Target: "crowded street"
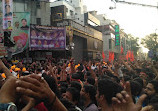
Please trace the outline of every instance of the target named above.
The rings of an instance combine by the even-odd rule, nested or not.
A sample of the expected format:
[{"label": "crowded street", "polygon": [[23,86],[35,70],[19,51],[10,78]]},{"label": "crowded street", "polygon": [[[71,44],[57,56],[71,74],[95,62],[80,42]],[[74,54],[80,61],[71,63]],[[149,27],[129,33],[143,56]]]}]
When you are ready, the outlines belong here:
[{"label": "crowded street", "polygon": [[[158,8],[155,4],[148,4],[143,1],[139,3],[128,1],[113,0],[105,1],[107,14],[101,14],[91,8],[91,12],[87,7],[90,7],[90,2],[87,0],[6,0],[0,0],[0,85],[0,111],[158,111],[158,32],[157,19],[154,21],[157,16],[151,20],[152,31],[148,30],[149,27],[140,26],[151,32],[145,32],[137,31],[137,28],[133,29],[130,34],[126,29],[126,24],[123,30],[123,25],[118,17],[114,16],[115,20],[108,18],[108,10],[117,10],[122,6],[119,4],[125,4],[131,7],[147,8],[152,9]],[[131,23],[130,27],[135,23],[139,28],[139,24],[135,22],[127,21]],[[139,33],[138,35],[134,34],[134,30]],[[109,12],[112,14],[116,15],[116,12]],[[98,4],[104,3],[100,1],[100,3],[96,4],[96,9]],[[114,3],[114,7],[110,6]],[[118,15],[122,13],[119,11]]]}]

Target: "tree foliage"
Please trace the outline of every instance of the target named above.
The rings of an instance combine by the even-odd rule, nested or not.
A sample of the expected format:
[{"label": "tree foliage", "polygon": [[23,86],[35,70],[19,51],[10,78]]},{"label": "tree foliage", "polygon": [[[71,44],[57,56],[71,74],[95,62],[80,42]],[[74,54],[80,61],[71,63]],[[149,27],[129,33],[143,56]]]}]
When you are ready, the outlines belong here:
[{"label": "tree foliage", "polygon": [[141,43],[144,47],[149,49],[150,50],[154,50],[155,52],[157,47],[158,49],[158,35],[155,33],[151,33],[153,34],[148,35],[144,38],[141,40]]}]

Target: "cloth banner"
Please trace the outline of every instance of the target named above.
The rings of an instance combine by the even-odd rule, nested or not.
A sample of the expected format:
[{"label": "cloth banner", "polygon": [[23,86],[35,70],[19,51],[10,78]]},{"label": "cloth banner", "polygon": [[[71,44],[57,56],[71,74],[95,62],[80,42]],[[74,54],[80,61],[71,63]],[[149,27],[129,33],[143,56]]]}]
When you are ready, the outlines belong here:
[{"label": "cloth banner", "polygon": [[12,30],[13,28],[13,0],[2,0],[3,14],[3,30]]},{"label": "cloth banner", "polygon": [[131,55],[130,60],[132,63],[134,60],[134,56],[133,51],[131,51]]},{"label": "cloth banner", "polygon": [[66,37],[65,28],[63,27],[55,27],[45,26],[41,26],[31,25],[30,41],[30,50],[64,50],[66,46]]},{"label": "cloth banner", "polygon": [[102,51],[102,56],[104,62],[105,60],[105,56],[104,51]]},{"label": "cloth banner", "polygon": [[[3,16],[1,11],[0,13],[0,58],[6,56],[7,54],[6,50],[4,46],[4,42],[3,31]],[[0,7],[0,10],[2,10],[2,7]]]},{"label": "cloth banner", "polygon": [[110,61],[114,60],[114,52],[110,52],[109,50],[109,61],[112,62]]},{"label": "cloth banner", "polygon": [[123,54],[123,50],[124,50],[121,44],[121,54]]},{"label": "cloth banner", "polygon": [[132,63],[134,60],[134,56],[133,51],[128,51],[126,55],[127,62],[129,59]]},{"label": "cloth banner", "polygon": [[15,46],[10,48],[10,50],[12,53],[12,55],[23,52],[26,48],[28,48],[30,28],[30,13],[28,12],[16,12],[15,14],[14,12],[13,21],[13,25],[14,23],[11,35],[11,41],[14,41],[15,42]]}]

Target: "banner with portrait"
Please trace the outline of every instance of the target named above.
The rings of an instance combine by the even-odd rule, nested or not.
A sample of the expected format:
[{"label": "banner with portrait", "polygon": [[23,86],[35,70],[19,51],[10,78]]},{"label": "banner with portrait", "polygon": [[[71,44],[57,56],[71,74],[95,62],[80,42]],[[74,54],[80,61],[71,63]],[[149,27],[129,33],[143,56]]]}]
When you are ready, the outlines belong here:
[{"label": "banner with portrait", "polygon": [[30,50],[64,50],[66,46],[66,37],[65,28],[63,27],[57,27],[43,26],[31,25],[30,34]]},{"label": "banner with portrait", "polygon": [[3,32],[3,28],[2,30],[3,26],[3,19],[1,11],[0,14],[0,58],[6,56],[7,54],[6,50],[4,46],[4,41]]},{"label": "banner with portrait", "polygon": [[16,54],[21,52],[25,50],[27,47],[28,49],[29,44],[29,40],[30,28],[30,13],[28,12],[16,12],[15,14],[14,12],[13,21],[13,29],[11,35],[11,40],[15,42],[15,46],[10,49],[12,53],[12,54]]},{"label": "banner with portrait", "polygon": [[2,4],[3,10],[3,30],[12,30],[13,28],[13,0],[2,0],[2,2],[3,6]]}]

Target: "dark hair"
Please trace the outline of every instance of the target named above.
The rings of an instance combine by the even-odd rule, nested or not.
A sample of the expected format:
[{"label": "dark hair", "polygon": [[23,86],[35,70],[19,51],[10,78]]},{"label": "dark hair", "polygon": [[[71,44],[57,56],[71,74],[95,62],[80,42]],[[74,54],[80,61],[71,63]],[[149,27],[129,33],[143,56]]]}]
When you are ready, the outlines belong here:
[{"label": "dark hair", "polygon": [[156,95],[152,97],[149,102],[149,105],[152,105],[155,111],[157,111],[158,109],[158,95]]},{"label": "dark hair", "polygon": [[98,86],[99,96],[101,95],[105,95],[104,96],[109,106],[110,105],[112,104],[112,97],[116,96],[116,94],[121,92],[123,88],[118,84],[117,83],[112,81],[108,79],[100,79],[98,82]]},{"label": "dark hair", "polygon": [[135,78],[133,80],[140,83],[141,86],[144,87],[143,79],[142,79],[139,77]]},{"label": "dark hair", "polygon": [[42,70],[39,66],[36,71],[41,72],[42,72]]},{"label": "dark hair", "polygon": [[61,94],[66,93],[67,88],[62,86],[60,88],[60,95],[63,95]]},{"label": "dark hair", "polygon": [[86,73],[87,76],[91,76],[91,74],[88,70]]},{"label": "dark hair", "polygon": [[66,91],[70,92],[72,95],[72,100],[73,102],[77,101],[77,103],[80,99],[80,93],[77,89],[73,87],[69,87]]},{"label": "dark hair", "polygon": [[153,80],[148,83],[150,83],[154,86],[155,92],[158,93],[158,80]]},{"label": "dark hair", "polygon": [[72,81],[70,84],[70,86],[75,88],[79,91],[81,91],[81,84],[80,83],[76,81]]},{"label": "dark hair", "polygon": [[66,107],[68,111],[77,111],[79,110],[75,109],[75,105],[71,103],[71,102],[66,99],[63,98],[61,99],[60,100],[65,107]]},{"label": "dark hair", "polygon": [[84,88],[85,92],[89,94],[91,100],[96,104],[97,103],[96,100],[95,96],[96,94],[96,88],[92,85],[84,85]]},{"label": "dark hair", "polygon": [[136,81],[130,81],[131,90],[131,94],[134,96],[136,96],[140,95],[141,92],[143,87],[142,88],[142,84],[141,86],[140,83]]},{"label": "dark hair", "polygon": [[116,76],[113,76],[112,78],[115,82],[120,83],[120,79]]},{"label": "dark hair", "polygon": [[57,88],[57,86],[54,78],[44,73],[43,72],[42,76],[46,81],[53,92],[59,97],[60,97],[59,92]]},{"label": "dark hair", "polygon": [[10,5],[5,5],[5,9],[7,6],[10,7]]},{"label": "dark hair", "polygon": [[64,87],[68,88],[68,83],[66,82],[60,81],[60,83],[59,81],[60,87]]},{"label": "dark hair", "polygon": [[27,20],[23,18],[21,21],[25,20],[27,23]]},{"label": "dark hair", "polygon": [[128,81],[131,80],[131,77],[127,75],[124,76],[124,81]]},{"label": "dark hair", "polygon": [[95,79],[89,76],[87,78],[87,82],[92,85],[96,84],[95,83]]}]

